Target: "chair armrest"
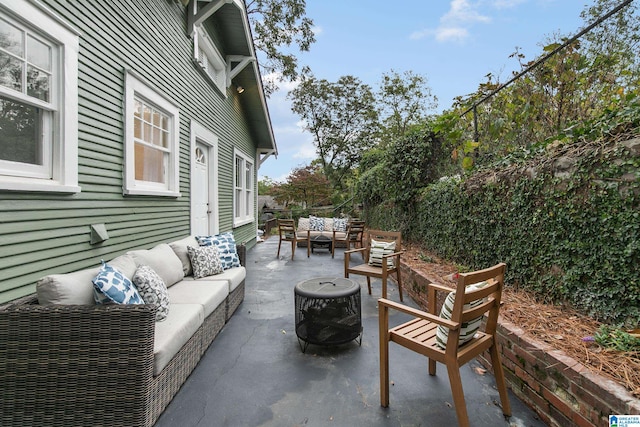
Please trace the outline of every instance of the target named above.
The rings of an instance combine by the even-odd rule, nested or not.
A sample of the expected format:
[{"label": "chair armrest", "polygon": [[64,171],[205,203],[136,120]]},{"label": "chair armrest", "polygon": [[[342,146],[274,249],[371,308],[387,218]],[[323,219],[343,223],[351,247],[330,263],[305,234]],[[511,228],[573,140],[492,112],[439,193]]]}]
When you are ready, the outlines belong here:
[{"label": "chair armrest", "polygon": [[459,323],[454,322],[440,317],[436,315],[413,308],[384,298],[380,298],[377,303],[384,308],[390,308],[416,317],[425,320],[432,322],[445,327],[451,330],[456,330],[460,327]]},{"label": "chair armrest", "polygon": [[448,293],[452,291],[454,291],[456,290],[440,284],[434,283],[430,283],[426,286],[432,288],[437,291],[447,292]]},{"label": "chair armrest", "polygon": [[400,251],[398,252],[397,252],[386,254],[382,256],[383,259],[391,257],[398,257],[404,253],[404,251]]},{"label": "chair armrest", "polygon": [[367,248],[358,248],[356,249],[347,250],[343,253],[345,253],[345,255],[358,252],[362,252],[367,250]]}]

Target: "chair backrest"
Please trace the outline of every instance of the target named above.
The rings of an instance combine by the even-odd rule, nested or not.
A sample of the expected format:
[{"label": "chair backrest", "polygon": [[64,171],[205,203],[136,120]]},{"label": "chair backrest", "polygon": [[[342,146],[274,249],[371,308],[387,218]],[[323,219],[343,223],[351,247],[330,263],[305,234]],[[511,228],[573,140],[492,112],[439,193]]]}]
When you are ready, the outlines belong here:
[{"label": "chair backrest", "polygon": [[291,240],[295,239],[296,235],[295,221],[292,219],[278,219],[278,223],[279,235],[281,240]]},{"label": "chair backrest", "polygon": [[346,239],[353,242],[360,242],[364,233],[365,221],[353,220],[348,223],[346,233]]},{"label": "chair backrest", "polygon": [[401,250],[401,232],[397,231],[385,231],[379,230],[371,229],[366,232],[366,244],[369,248],[372,240],[389,243],[390,242],[395,242],[395,248],[394,252],[397,252]]},{"label": "chair backrest", "polygon": [[[447,330],[446,346],[457,347],[464,342],[470,340],[481,325],[483,315],[488,314],[483,333],[494,336],[496,330],[502,292],[504,285],[504,276],[506,264],[501,263],[489,268],[468,273],[459,273],[455,294],[451,294],[446,299],[453,299],[453,306],[449,309],[442,308],[441,317],[447,318],[450,314],[450,320],[462,325],[455,333]],[[449,302],[445,299],[445,305]],[[455,342],[453,336],[457,337]]]}]

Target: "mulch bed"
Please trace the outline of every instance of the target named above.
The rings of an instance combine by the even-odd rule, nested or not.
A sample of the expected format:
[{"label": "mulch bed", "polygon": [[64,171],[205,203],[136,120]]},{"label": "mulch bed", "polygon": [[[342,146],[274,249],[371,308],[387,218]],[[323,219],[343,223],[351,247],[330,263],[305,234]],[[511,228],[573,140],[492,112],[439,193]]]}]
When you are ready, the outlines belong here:
[{"label": "mulch bed", "polygon": [[[581,314],[570,308],[562,306],[553,306],[540,303],[530,294],[524,291],[506,288],[503,294],[504,306],[500,313],[505,319],[521,328],[536,339],[564,352],[575,360],[592,370],[619,383],[627,389],[636,397],[640,397],[640,352],[625,352],[603,348],[593,342],[584,342],[583,338],[594,335],[601,324],[590,317]],[[442,277],[444,282],[447,276],[456,271],[455,265],[449,264],[415,244],[405,244],[402,248],[406,251],[402,260],[413,269],[429,273],[433,276]]]}]

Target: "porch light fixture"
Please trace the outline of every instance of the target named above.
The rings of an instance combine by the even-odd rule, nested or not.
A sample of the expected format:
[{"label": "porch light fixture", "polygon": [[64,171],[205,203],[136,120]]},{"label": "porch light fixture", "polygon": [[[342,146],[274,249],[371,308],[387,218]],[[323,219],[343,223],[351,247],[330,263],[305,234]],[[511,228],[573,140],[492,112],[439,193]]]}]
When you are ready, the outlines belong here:
[{"label": "porch light fixture", "polygon": [[245,89],[241,86],[239,84],[236,88],[236,89],[239,94],[243,93]]}]

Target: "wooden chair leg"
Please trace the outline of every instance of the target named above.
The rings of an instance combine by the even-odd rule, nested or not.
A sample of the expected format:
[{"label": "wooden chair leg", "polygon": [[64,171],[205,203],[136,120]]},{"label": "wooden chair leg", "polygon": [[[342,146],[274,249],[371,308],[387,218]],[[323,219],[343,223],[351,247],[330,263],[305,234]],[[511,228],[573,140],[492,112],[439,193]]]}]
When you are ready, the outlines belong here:
[{"label": "wooden chair leg", "polygon": [[294,259],[296,243],[295,240],[290,243],[292,243],[291,252],[291,260],[293,260]]},{"label": "wooden chair leg", "polygon": [[497,345],[494,341],[494,345],[490,349],[491,362],[494,372],[496,383],[499,393],[502,406],[503,414],[507,416],[511,416],[511,411],[503,368],[501,362]]},{"label": "wooden chair leg", "polygon": [[388,354],[389,356],[388,323],[388,311],[387,307],[379,305],[379,331],[380,367],[380,401],[382,407],[389,407],[389,361]]},{"label": "wooden chair leg", "polygon": [[429,370],[429,375],[434,376],[436,375],[436,361],[431,359],[430,358],[428,362]]},{"label": "wooden chair leg", "polygon": [[[371,280],[369,276],[367,276],[367,280],[368,290],[369,295],[371,295]],[[385,295],[384,297],[386,297]]]},{"label": "wooden chair leg", "polygon": [[387,277],[385,276],[381,278],[382,282],[382,297],[386,299],[387,297],[388,292],[387,291]]},{"label": "wooden chair leg", "polygon": [[280,240],[278,246],[277,256],[279,259],[280,253],[280,252],[282,240]]},{"label": "wooden chair leg", "polygon": [[454,361],[450,364],[447,364],[447,367],[449,378],[453,399],[458,421],[458,425],[461,427],[469,427],[469,421],[466,406],[460,373],[460,369]]},{"label": "wooden chair leg", "polygon": [[399,297],[401,302],[403,301],[403,294],[401,278],[400,270],[398,269],[397,268],[396,273],[397,281],[399,293]]}]

